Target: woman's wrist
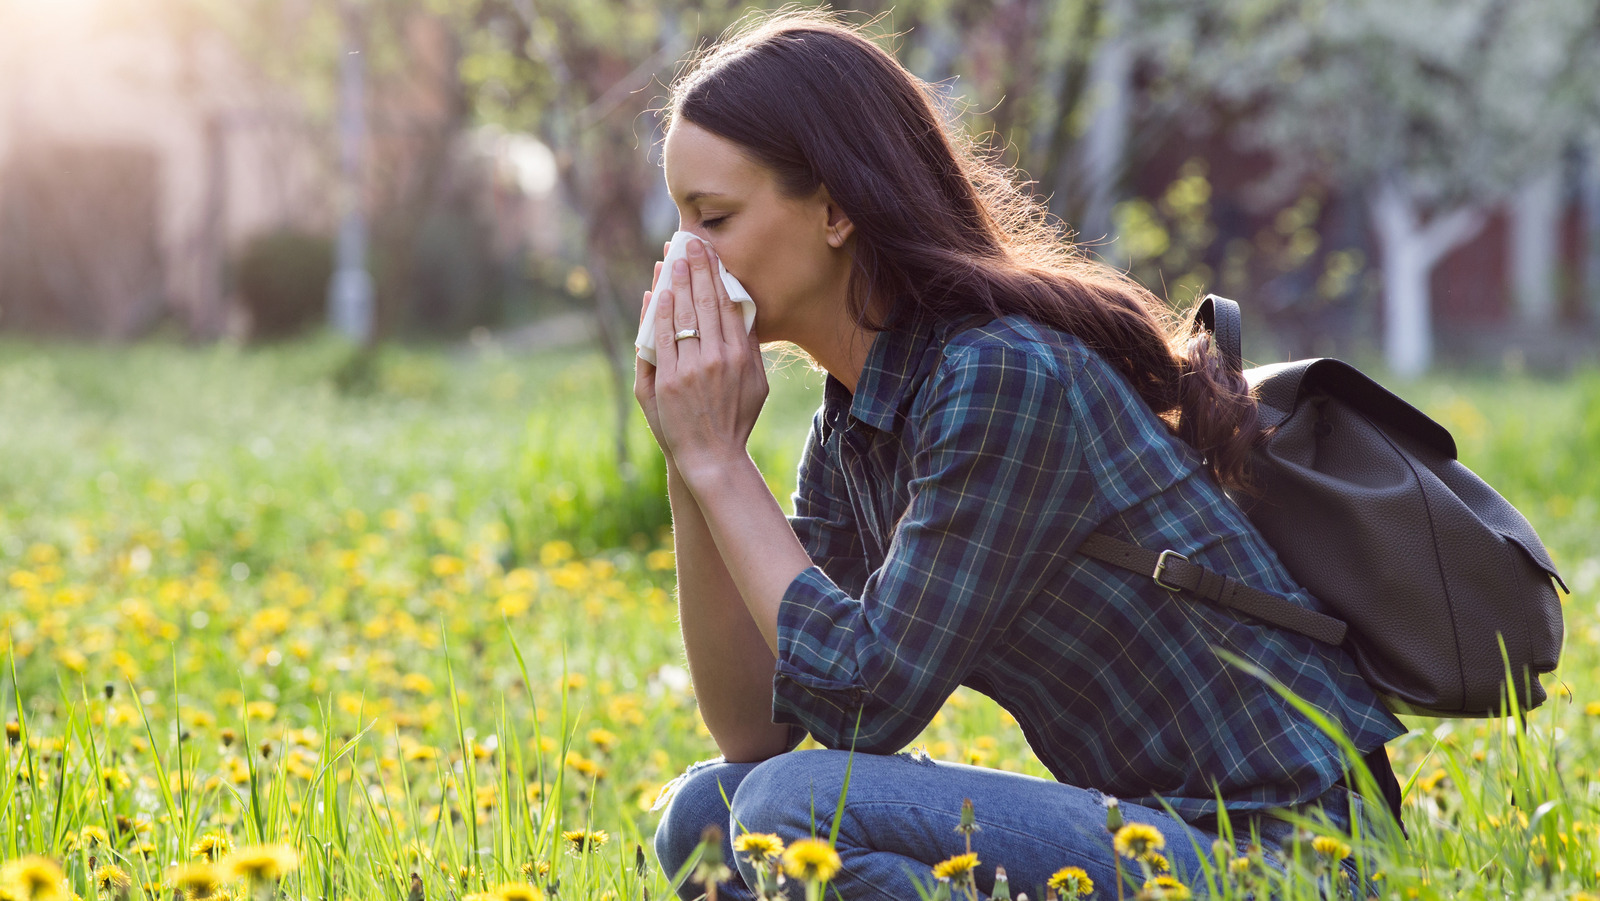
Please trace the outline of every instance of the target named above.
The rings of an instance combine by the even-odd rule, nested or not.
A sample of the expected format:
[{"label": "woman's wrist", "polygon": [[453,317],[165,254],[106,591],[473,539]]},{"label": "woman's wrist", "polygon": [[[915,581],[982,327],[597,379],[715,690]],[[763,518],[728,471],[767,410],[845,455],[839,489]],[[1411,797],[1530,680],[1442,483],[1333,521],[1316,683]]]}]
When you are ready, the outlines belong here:
[{"label": "woman's wrist", "polygon": [[765,491],[765,482],[748,453],[730,451],[724,454],[696,454],[692,462],[680,460],[669,464],[698,499],[709,491],[733,488],[753,472]]}]

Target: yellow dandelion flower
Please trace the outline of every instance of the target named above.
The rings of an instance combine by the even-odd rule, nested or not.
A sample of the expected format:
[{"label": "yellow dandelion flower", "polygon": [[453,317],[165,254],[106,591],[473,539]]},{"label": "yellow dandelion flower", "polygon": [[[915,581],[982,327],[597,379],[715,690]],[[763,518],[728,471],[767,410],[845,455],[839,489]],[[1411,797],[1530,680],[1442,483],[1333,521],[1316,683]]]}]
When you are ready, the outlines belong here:
[{"label": "yellow dandelion flower", "polygon": [[183,866],[171,871],[168,878],[171,886],[181,892],[184,898],[190,901],[206,901],[217,897],[222,890],[222,884],[225,880],[225,874],[214,864],[202,863]]},{"label": "yellow dandelion flower", "polygon": [[0,867],[0,888],[22,901],[67,901],[68,895],[65,886],[65,876],[59,865],[53,860],[40,856],[28,855],[9,861]]},{"label": "yellow dandelion flower", "polygon": [[747,832],[738,836],[734,841],[733,845],[735,852],[746,855],[754,864],[769,864],[783,854],[784,846],[780,836],[768,833],[751,833]]},{"label": "yellow dandelion flower", "polygon": [[1164,848],[1165,838],[1155,827],[1140,823],[1130,823],[1121,827],[1116,833],[1113,840],[1113,848],[1118,855],[1131,859],[1137,859],[1152,851],[1158,851]]},{"label": "yellow dandelion flower", "polygon": [[403,691],[419,695],[432,695],[435,691],[435,683],[427,676],[420,673],[408,673],[401,678],[400,685]]},{"label": "yellow dandelion flower", "polygon": [[1148,880],[1144,885],[1139,897],[1153,899],[1157,901],[1188,901],[1192,896],[1191,890],[1185,885],[1174,877],[1164,875]]},{"label": "yellow dandelion flower", "polygon": [[107,864],[96,868],[94,875],[94,881],[100,893],[117,897],[126,897],[133,885],[132,879],[125,871],[113,864]]},{"label": "yellow dandelion flower", "polygon": [[1060,869],[1051,876],[1048,882],[1048,886],[1068,899],[1087,896],[1093,893],[1094,889],[1093,881],[1084,869],[1074,866],[1068,866]]},{"label": "yellow dandelion flower", "polygon": [[783,868],[791,878],[807,881],[828,881],[837,873],[841,866],[839,855],[827,842],[816,838],[802,838],[790,844],[783,854]]},{"label": "yellow dandelion flower", "polygon": [[235,878],[243,878],[253,882],[277,881],[298,866],[298,856],[292,848],[279,844],[267,844],[242,848],[227,857],[222,863]]},{"label": "yellow dandelion flower", "polygon": [[569,844],[571,849],[574,853],[591,852],[595,851],[609,840],[609,834],[602,830],[588,830],[581,829],[565,831],[561,835]]},{"label": "yellow dandelion flower", "polygon": [[195,842],[190,851],[191,857],[202,858],[209,862],[216,862],[234,851],[234,843],[225,831],[212,831],[204,834]]},{"label": "yellow dandelion flower", "polygon": [[948,879],[953,882],[969,880],[979,863],[978,854],[969,852],[953,856],[935,865],[931,870],[936,879]]},{"label": "yellow dandelion flower", "polygon": [[543,901],[541,893],[533,885],[526,883],[505,883],[495,888],[492,895],[499,901]]},{"label": "yellow dandelion flower", "polygon": [[587,735],[588,740],[603,752],[608,752],[614,748],[619,740],[617,735],[603,728],[590,729]]},{"label": "yellow dandelion flower", "polygon": [[1350,845],[1330,836],[1316,836],[1311,843],[1316,854],[1332,861],[1340,861],[1350,856],[1351,850]]},{"label": "yellow dandelion flower", "polygon": [[1251,871],[1255,863],[1249,857],[1239,857],[1229,861],[1229,869],[1232,874],[1236,876],[1241,876]]},{"label": "yellow dandelion flower", "polygon": [[89,825],[82,828],[79,832],[79,839],[82,844],[91,848],[98,846],[109,847],[110,841],[106,830],[98,826]]},{"label": "yellow dandelion flower", "polygon": [[1171,869],[1170,863],[1164,855],[1156,852],[1148,852],[1142,859],[1150,868],[1153,873],[1158,874],[1170,873]]}]

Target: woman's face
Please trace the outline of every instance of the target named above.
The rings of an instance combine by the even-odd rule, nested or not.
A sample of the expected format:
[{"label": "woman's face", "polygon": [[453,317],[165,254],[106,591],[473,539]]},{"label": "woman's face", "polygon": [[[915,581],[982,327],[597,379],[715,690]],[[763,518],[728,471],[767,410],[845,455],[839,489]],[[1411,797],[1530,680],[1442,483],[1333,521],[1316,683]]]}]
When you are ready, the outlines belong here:
[{"label": "woman's face", "polygon": [[782,193],[771,171],[748,158],[738,145],[682,119],[669,131],[663,151],[667,186],[680,215],[680,229],[695,234],[710,243],[726,267],[749,291],[756,307],[755,332],[760,341],[791,341],[806,348],[812,339],[849,321],[846,302],[850,263],[847,241],[851,226],[821,189],[808,198],[792,198]]}]

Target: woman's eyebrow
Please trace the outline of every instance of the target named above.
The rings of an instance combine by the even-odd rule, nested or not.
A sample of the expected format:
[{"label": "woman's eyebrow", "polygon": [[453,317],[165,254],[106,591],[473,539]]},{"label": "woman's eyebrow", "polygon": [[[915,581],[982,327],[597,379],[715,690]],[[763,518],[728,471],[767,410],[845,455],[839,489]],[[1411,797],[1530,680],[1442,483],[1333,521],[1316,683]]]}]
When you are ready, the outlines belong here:
[{"label": "woman's eyebrow", "polygon": [[730,196],[722,193],[705,191],[696,191],[688,194],[684,197],[683,202],[687,204],[693,204],[707,198],[715,198],[724,199]]}]

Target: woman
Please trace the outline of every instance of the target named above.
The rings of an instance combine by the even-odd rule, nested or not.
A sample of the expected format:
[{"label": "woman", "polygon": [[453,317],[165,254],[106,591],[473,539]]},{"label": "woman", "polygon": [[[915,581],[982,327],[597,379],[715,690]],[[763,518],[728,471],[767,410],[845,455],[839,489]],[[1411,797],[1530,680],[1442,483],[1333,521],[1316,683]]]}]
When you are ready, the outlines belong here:
[{"label": "woman", "polygon": [[[867,39],[823,16],[789,14],[761,22],[706,54],[675,86],[664,153],[665,177],[685,229],[699,236],[657,305],[656,366],[638,361],[635,394],[667,458],[678,567],[681,626],[699,707],[724,760],[693,768],[681,782],[657,833],[657,854],[670,874],[688,858],[706,824],[796,838],[829,828],[851,748],[855,751],[839,841],[843,867],[833,884],[844,898],[917,898],[910,881],[965,847],[954,827],[967,797],[978,810],[979,888],[988,893],[996,864],[1031,893],[1062,865],[1082,866],[1108,892],[1114,875],[1101,792],[1122,798],[1122,816],[1162,830],[1175,869],[1198,873],[1195,848],[1210,850],[1219,796],[1232,816],[1320,804],[1338,824],[1351,814],[1338,747],[1269,686],[1221,660],[1214,648],[1251,661],[1340,725],[1365,753],[1401,732],[1341,649],[1231,615],[1074,552],[1092,532],[1177,551],[1210,568],[1314,608],[1223,490],[1243,487],[1256,416],[1246,386],[1223,370],[1205,338],[1173,338],[1162,305],[1145,289],[1076,253],[1008,177],[959,143],[931,101],[932,91]],[[792,341],[828,373],[826,391],[801,461],[794,516],[786,518],[745,449],[767,391],[758,343]],[[1007,709],[1057,782],[898,755],[960,684],[990,695]],[[751,292],[758,313],[750,335],[715,271],[718,260]],[[750,868],[745,863],[723,897],[749,897]],[[808,733],[828,750],[792,751]]]}]

